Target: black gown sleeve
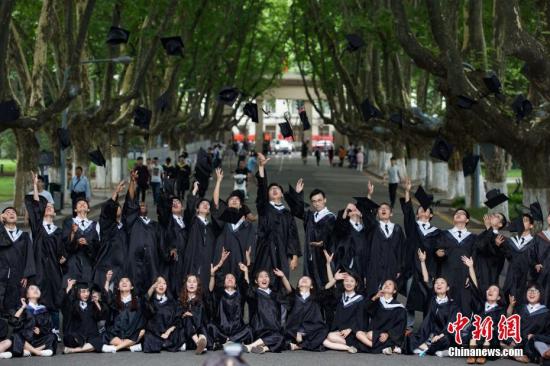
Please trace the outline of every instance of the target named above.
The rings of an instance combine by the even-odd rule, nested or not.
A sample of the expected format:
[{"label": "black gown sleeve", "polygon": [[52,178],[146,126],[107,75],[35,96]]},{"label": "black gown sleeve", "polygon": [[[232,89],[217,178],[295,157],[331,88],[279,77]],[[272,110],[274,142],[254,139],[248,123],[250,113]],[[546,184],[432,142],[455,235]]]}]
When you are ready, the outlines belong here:
[{"label": "black gown sleeve", "polygon": [[406,236],[409,237],[414,236],[417,229],[416,226],[417,225],[415,216],[413,206],[411,201],[406,202],[404,198],[400,198],[400,202],[402,210],[404,217],[404,228]]},{"label": "black gown sleeve", "polygon": [[30,228],[34,238],[36,238],[42,224],[47,203],[47,201],[44,197],[40,196],[37,202],[32,195],[25,195],[25,205],[28,213],[29,221]]},{"label": "black gown sleeve", "polygon": [[298,218],[305,221],[306,212],[305,210],[304,193],[303,191],[299,193],[294,190],[291,186],[289,191],[284,193],[285,200],[289,206],[291,212],[293,216]]},{"label": "black gown sleeve", "polygon": [[259,173],[256,173],[257,185],[257,194],[256,203],[257,211],[259,216],[265,216],[267,209],[267,205],[269,204],[268,191],[267,186],[268,188],[267,171],[264,167],[264,177],[260,177]]},{"label": "black gown sleeve", "polygon": [[165,190],[160,193],[160,198],[157,207],[157,213],[158,221],[165,230],[169,225],[171,214],[171,198]]},{"label": "black gown sleeve", "polygon": [[139,203],[139,199],[137,193],[134,198],[135,199],[131,199],[127,193],[125,200],[123,208],[123,215],[124,221],[128,229],[132,230],[131,229],[139,216],[139,212],[140,208]]},{"label": "black gown sleeve", "polygon": [[112,201],[112,197],[103,203],[98,223],[99,223],[100,227],[100,232],[104,235],[111,226],[115,224],[116,220],[116,215],[118,207],[118,202]]}]

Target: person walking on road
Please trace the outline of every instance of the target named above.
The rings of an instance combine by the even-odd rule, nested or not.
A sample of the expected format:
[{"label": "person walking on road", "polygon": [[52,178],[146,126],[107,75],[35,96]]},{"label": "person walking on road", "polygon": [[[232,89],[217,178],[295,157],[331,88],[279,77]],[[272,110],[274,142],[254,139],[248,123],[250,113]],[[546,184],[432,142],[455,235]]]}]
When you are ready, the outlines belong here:
[{"label": "person walking on road", "polygon": [[304,166],[305,165],[307,164],[308,149],[308,145],[309,141],[308,140],[304,140],[302,143],[301,150],[301,155]]},{"label": "person walking on road", "polygon": [[392,156],[390,160],[390,166],[388,170],[387,174],[389,185],[389,194],[391,207],[393,208],[395,203],[396,197],[396,193],[398,186],[402,179],[401,178],[396,158]]},{"label": "person walking on road", "polygon": [[318,167],[320,164],[321,156],[321,152],[319,147],[316,147],[314,154],[316,159],[316,163]]}]

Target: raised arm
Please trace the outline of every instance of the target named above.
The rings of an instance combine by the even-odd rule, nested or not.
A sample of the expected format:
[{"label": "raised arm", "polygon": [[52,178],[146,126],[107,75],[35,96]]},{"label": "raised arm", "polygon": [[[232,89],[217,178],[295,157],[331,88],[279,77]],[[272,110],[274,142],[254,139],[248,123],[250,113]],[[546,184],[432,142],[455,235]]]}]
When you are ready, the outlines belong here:
[{"label": "raised arm", "polygon": [[213,193],[213,202],[216,210],[219,208],[219,200],[220,194],[221,184],[223,180],[223,170],[220,168],[216,168],[215,172],[216,176],[216,182]]},{"label": "raised arm", "polygon": [[258,152],[258,171],[256,175],[257,181],[257,194],[256,203],[258,215],[264,215],[268,204],[269,204],[268,191],[267,187],[268,185],[265,169],[265,166],[269,160],[262,154]]},{"label": "raised arm", "polygon": [[285,199],[291,211],[292,215],[300,219],[305,220],[305,213],[304,194],[303,190],[304,184],[302,177],[297,182],[294,190],[289,190],[291,191],[285,193]]},{"label": "raised arm", "polygon": [[478,283],[474,267],[474,263],[472,258],[470,257],[462,256],[461,258],[463,263],[467,266],[469,271],[469,275],[473,283],[476,287],[478,287]]},{"label": "raised arm", "polygon": [[420,249],[418,249],[417,254],[419,258],[420,264],[421,265],[422,279],[424,283],[428,284],[430,280],[429,275],[429,273],[426,264],[426,260],[427,256],[425,252]]},{"label": "raised arm", "polygon": [[279,269],[276,268],[272,270],[276,276],[280,278],[287,293],[291,293],[292,292],[292,288],[287,278],[284,273]]},{"label": "raised arm", "polygon": [[221,257],[219,261],[215,266],[211,264],[210,276],[209,285],[209,291],[213,293],[215,286],[215,281],[216,273],[223,265],[226,260],[230,254],[230,252],[225,250],[225,248],[222,248],[222,250]]}]

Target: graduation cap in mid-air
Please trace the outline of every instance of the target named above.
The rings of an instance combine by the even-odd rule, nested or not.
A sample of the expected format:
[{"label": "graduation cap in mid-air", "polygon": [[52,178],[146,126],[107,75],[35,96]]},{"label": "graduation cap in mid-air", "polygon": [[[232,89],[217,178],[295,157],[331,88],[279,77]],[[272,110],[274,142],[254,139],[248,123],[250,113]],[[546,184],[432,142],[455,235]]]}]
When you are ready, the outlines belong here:
[{"label": "graduation cap in mid-air", "polygon": [[535,202],[530,204],[529,211],[535,221],[544,221],[543,213],[542,208],[539,202],[537,201]]},{"label": "graduation cap in mid-air", "polygon": [[356,205],[358,209],[367,211],[372,212],[377,210],[381,206],[367,197],[352,197],[357,201]]},{"label": "graduation cap in mid-air", "polygon": [[173,36],[169,37],[165,37],[161,38],[161,42],[168,56],[183,56],[184,43],[183,42],[181,37],[179,36]]},{"label": "graduation cap in mid-air", "polygon": [[282,123],[279,123],[280,130],[283,137],[284,138],[293,137],[293,131],[291,126],[289,122],[287,121],[286,121]]},{"label": "graduation cap in mid-air", "polygon": [[106,43],[110,45],[117,45],[127,43],[129,38],[130,33],[128,30],[115,26],[111,26],[107,35],[107,39]]},{"label": "graduation cap in mid-air", "polygon": [[432,195],[427,194],[427,193],[423,188],[420,184],[414,194],[415,197],[419,202],[421,206],[424,210],[427,210],[432,204],[434,196]]},{"label": "graduation cap in mid-air", "polygon": [[299,116],[303,126],[303,130],[305,131],[311,129],[311,126],[306,112],[304,106],[303,106],[299,108]]},{"label": "graduation cap in mid-air", "polygon": [[507,231],[514,232],[521,234],[524,230],[523,217],[521,214],[520,216],[510,221],[510,222],[506,228]]},{"label": "graduation cap in mid-air", "polygon": [[240,92],[237,88],[233,87],[223,87],[218,94],[217,99],[218,102],[225,104],[230,106],[234,104],[240,94]]},{"label": "graduation cap in mid-air", "polygon": [[249,102],[244,105],[243,109],[243,113],[247,116],[251,118],[251,119],[254,123],[258,123],[259,122],[258,105],[255,103]]},{"label": "graduation cap in mid-air", "polygon": [[463,109],[471,109],[473,105],[478,103],[477,101],[467,96],[462,95],[458,95],[457,98],[456,106]]},{"label": "graduation cap in mid-air", "polygon": [[502,90],[502,86],[500,81],[496,75],[497,74],[491,73],[489,74],[483,78],[485,85],[490,92],[494,94],[501,94]]},{"label": "graduation cap in mid-air", "polygon": [[466,155],[468,156],[464,156],[462,160],[463,170],[464,177],[471,175],[476,171],[478,163],[479,163],[480,157],[479,155]]},{"label": "graduation cap in mid-air", "polygon": [[71,146],[71,142],[69,130],[65,128],[58,128],[57,131],[57,135],[60,148],[63,150]]},{"label": "graduation cap in mid-air", "polygon": [[498,189],[495,188],[490,190],[486,193],[486,197],[487,201],[484,202],[485,205],[491,209],[508,200],[508,197],[504,194]]},{"label": "graduation cap in mid-air", "polygon": [[518,121],[530,115],[533,109],[532,103],[521,94],[520,94],[518,95],[517,95],[513,102],[511,106],[516,116],[517,121]]},{"label": "graduation cap in mid-air", "polygon": [[133,118],[134,116],[134,125],[140,128],[147,130],[149,129],[149,125],[152,117],[152,111],[146,108],[139,106],[134,109]]},{"label": "graduation cap in mid-air", "polygon": [[15,100],[11,99],[0,102],[0,122],[11,122],[19,119],[20,115],[20,110]]},{"label": "graduation cap in mid-air", "polygon": [[442,137],[437,137],[434,142],[430,155],[432,157],[436,159],[444,161],[448,161],[452,155],[453,149],[453,145],[449,143]]},{"label": "graduation cap in mid-air", "polygon": [[368,98],[364,98],[366,99],[361,103],[361,111],[365,122],[372,118],[379,118],[383,116],[382,112],[373,105],[370,102]]},{"label": "graduation cap in mid-air", "polygon": [[346,49],[350,52],[354,52],[365,46],[365,43],[362,37],[356,34],[346,34],[345,37],[347,41],[348,44]]},{"label": "graduation cap in mid-air", "polygon": [[106,161],[98,146],[97,150],[92,151],[88,154],[91,161],[97,166],[105,166],[106,162]]},{"label": "graduation cap in mid-air", "polygon": [[241,220],[241,219],[244,215],[243,211],[241,209],[231,208],[226,208],[220,216],[220,220],[228,223],[235,224]]}]

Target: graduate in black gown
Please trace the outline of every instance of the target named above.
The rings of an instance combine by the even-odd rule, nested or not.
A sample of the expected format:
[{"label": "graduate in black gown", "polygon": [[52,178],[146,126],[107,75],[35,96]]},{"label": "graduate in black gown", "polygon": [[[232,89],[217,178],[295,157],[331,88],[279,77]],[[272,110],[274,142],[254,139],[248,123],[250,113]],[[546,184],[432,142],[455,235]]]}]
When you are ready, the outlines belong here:
[{"label": "graduate in black gown", "polygon": [[541,286],[543,290],[543,298],[542,302],[548,306],[550,306],[550,251],[545,253],[541,248],[546,248],[550,247],[550,213],[547,217],[547,229],[542,231],[537,234],[537,243],[539,247],[537,250],[538,255],[537,264],[535,265],[536,269],[540,274],[538,277],[538,282]]},{"label": "graduate in black gown", "polygon": [[12,346],[12,340],[8,336],[8,320],[0,318],[0,359],[9,359],[13,357],[13,353],[9,351]]},{"label": "graduate in black gown", "polygon": [[46,307],[38,302],[41,296],[40,289],[34,285],[30,285],[26,291],[26,298],[20,300],[21,307],[17,311],[14,316],[18,321],[18,325],[14,331],[13,338],[12,352],[16,356],[39,356],[48,357],[54,355],[57,349],[57,338],[52,332],[52,322],[51,317]]},{"label": "graduate in black gown", "polygon": [[259,168],[256,176],[258,184],[258,192],[256,200],[257,211],[259,219],[257,245],[251,271],[255,273],[264,269],[272,279],[273,289],[279,289],[281,284],[278,277],[272,275],[273,269],[278,268],[288,277],[291,270],[295,270],[298,265],[298,258],[302,254],[295,220],[291,213],[283,204],[283,191],[281,186],[275,183],[268,184],[265,166],[269,160],[262,154],[258,153]]},{"label": "graduate in black gown", "polygon": [[69,217],[64,220],[63,225],[63,236],[66,249],[68,255],[67,262],[67,274],[64,278],[76,279],[79,281],[89,282],[93,280],[93,267],[96,262],[100,246],[100,228],[98,223],[88,218],[89,209],[89,205],[85,198],[81,197],[76,199],[74,206],[74,217]]},{"label": "graduate in black gown", "polygon": [[146,293],[148,289],[158,276],[163,273],[165,253],[164,254],[163,235],[162,229],[158,222],[153,221],[147,216],[148,210],[145,202],[139,202],[136,192],[138,176],[136,170],[132,174],[124,207],[123,212],[129,234],[128,239],[129,246],[127,258],[128,263],[127,272],[128,277],[132,279],[137,296],[142,296]]},{"label": "graduate in black gown", "polygon": [[518,234],[505,240],[503,236],[499,235],[496,240],[499,242],[504,241],[508,266],[503,289],[506,300],[512,295],[520,305],[526,301],[523,296],[526,292],[526,287],[531,274],[534,269],[536,262],[534,249],[536,240],[531,233],[534,225],[533,217],[529,214],[523,214],[517,221],[513,221],[509,228],[511,232],[516,230]]},{"label": "graduate in black gown", "polygon": [[32,241],[29,234],[17,228],[17,213],[14,207],[6,207],[0,216],[0,311],[13,314],[19,308],[21,295],[23,290],[27,285],[28,280],[32,278],[36,274],[35,257]]},{"label": "graduate in black gown", "polygon": [[506,252],[503,243],[496,240],[500,230],[505,227],[507,222],[505,216],[501,213],[494,213],[484,216],[484,222],[486,230],[479,234],[474,245],[473,256],[479,287],[481,291],[486,291],[489,286],[499,282],[499,278],[503,268],[506,256]]},{"label": "graduate in black gown", "polygon": [[329,210],[326,206],[327,199],[325,193],[321,190],[316,188],[311,191],[309,196],[311,204],[311,209],[306,209],[304,199],[304,183],[301,177],[296,184],[296,188],[286,193],[285,197],[293,215],[303,221],[305,233],[304,258],[304,269],[303,274],[312,278],[316,288],[322,289],[328,281],[326,270],[326,264],[323,249],[332,249],[331,237],[336,220],[336,215]]},{"label": "graduate in black gown", "polygon": [[432,295],[431,291],[426,291],[426,288],[423,276],[421,263],[417,255],[418,249],[426,254],[426,258],[425,265],[429,274],[430,278],[434,278],[436,270],[433,248],[434,244],[441,232],[431,221],[433,217],[433,209],[431,208],[432,198],[427,195],[420,186],[414,195],[419,200],[420,204],[415,213],[412,203],[410,191],[412,187],[410,179],[406,179],[405,184],[405,197],[400,199],[400,203],[404,217],[404,228],[406,235],[404,262],[404,272],[403,276],[405,283],[403,294],[407,297],[406,307],[408,314],[408,329],[412,329],[414,322],[415,311],[421,311],[425,317],[428,312]]},{"label": "graduate in black gown", "polygon": [[[365,293],[370,296],[379,290],[387,279],[393,279],[401,282],[404,265],[403,261],[405,250],[405,234],[401,226],[390,221],[393,215],[391,206],[387,203],[381,203],[376,210],[376,217],[373,210],[364,210],[360,204],[359,209],[362,210],[363,220],[367,228],[367,242],[368,242],[365,267],[366,269],[366,289]],[[368,199],[370,199],[374,191],[374,187],[370,181],[368,183]]]},{"label": "graduate in black gown", "polygon": [[459,310],[455,302],[448,297],[449,286],[446,280],[441,277],[434,279],[430,275],[426,263],[428,254],[419,248],[417,252],[419,260],[421,264],[421,268],[425,290],[428,294],[428,310],[421,324],[420,329],[411,336],[408,352],[420,355],[442,355],[450,346],[454,344],[454,336],[448,330],[448,324],[456,320],[456,315]]},{"label": "graduate in black gown", "polygon": [[188,233],[183,214],[183,206],[182,201],[177,197],[170,195],[164,190],[160,194],[159,204],[157,205],[158,219],[164,232],[164,259],[167,263],[165,270],[166,278],[171,279],[169,283],[169,291],[172,297],[176,299],[180,292],[182,284],[182,280],[187,273],[184,272],[184,260],[186,247],[187,243]]},{"label": "graduate in black gown", "polygon": [[[323,318],[322,307],[324,302],[325,292],[325,288],[316,288],[312,279],[308,276],[303,276],[298,280],[297,289],[287,288],[289,301],[289,314],[286,323],[285,337],[292,351],[298,350],[319,351],[324,351],[325,347],[323,346],[328,334],[328,328]],[[333,254],[329,255],[326,249],[324,249],[325,263],[328,280],[333,281],[331,265]]]},{"label": "graduate in black gown", "polygon": [[192,191],[188,196],[187,203],[184,216],[188,230],[188,243],[185,250],[184,267],[184,275],[192,274],[197,275],[200,279],[201,283],[209,283],[209,278],[211,265],[213,261],[216,236],[218,229],[213,221],[209,219],[210,209],[210,201],[197,195],[199,191],[199,182],[194,182]]},{"label": "graduate in black gown", "polygon": [[28,214],[33,243],[33,250],[35,258],[36,274],[32,282],[38,285],[41,290],[41,303],[45,305],[50,313],[53,321],[54,333],[58,333],[59,325],[59,320],[58,311],[56,306],[58,293],[61,288],[63,274],[61,265],[66,261],[67,256],[63,242],[62,229],[56,226],[53,221],[56,214],[54,206],[38,194],[38,176],[32,172],[34,187],[33,195],[27,195],[25,198],[25,204]]},{"label": "graduate in black gown", "polygon": [[107,348],[114,353],[123,349],[129,349],[132,351],[141,351],[142,348],[140,343],[145,333],[145,326],[144,307],[143,303],[134,292],[134,288],[131,281],[128,277],[123,277],[119,280],[117,288],[113,291],[108,287],[111,279],[109,272],[106,277],[105,290],[112,317],[111,321],[104,336],[104,341],[115,348]]},{"label": "graduate in black gown", "polygon": [[199,355],[206,352],[206,348],[208,344],[207,331],[208,317],[207,310],[207,302],[205,301],[200,278],[196,275],[191,274],[186,277],[184,281],[179,298],[179,305],[176,313],[177,319],[176,325],[177,339],[181,351],[191,350],[195,350],[195,354]]},{"label": "graduate in black gown", "polygon": [[513,341],[505,342],[508,347],[523,349],[523,356],[519,356],[515,358],[518,361],[526,363],[531,362],[538,363],[538,356],[534,347],[534,335],[543,333],[550,328],[550,311],[547,306],[541,303],[542,297],[542,287],[535,283],[530,283],[527,287],[527,291],[525,295],[526,303],[522,305],[517,305],[515,297],[511,296],[509,300],[509,304],[507,310],[507,317],[517,313],[521,318],[521,325],[520,332],[522,340],[520,344]]},{"label": "graduate in black gown", "polygon": [[[251,257],[256,245],[256,225],[246,219],[244,204],[244,196],[242,190],[234,190],[230,194],[225,202],[220,199],[220,188],[223,177],[223,172],[220,168],[216,168],[216,183],[213,194],[213,203],[212,218],[217,224],[216,226],[220,228],[220,232],[217,236],[213,259],[213,263],[218,263],[221,258],[220,256],[224,249],[231,253],[228,259],[216,273],[217,277],[217,281],[221,283],[227,274],[231,274],[237,278],[237,282],[240,287],[244,284],[244,277],[239,267],[239,263],[250,265]],[[237,222],[224,221],[229,219],[238,220]]]},{"label": "graduate in black gown", "polygon": [[[244,304],[245,300],[241,293],[245,287],[238,285],[236,276],[231,273],[226,273],[223,279],[223,286],[216,285],[216,273],[222,269],[224,264],[233,254],[228,251],[223,250],[218,263],[212,267],[209,285],[209,304],[211,317],[208,327],[208,333],[212,341],[214,350],[220,349],[226,344],[230,342],[239,343],[251,343],[253,339],[252,330],[244,321]],[[248,268],[244,263],[240,262],[239,269],[243,274],[243,278],[248,275]]]},{"label": "graduate in black gown", "polygon": [[112,279],[116,284],[124,274],[128,265],[128,233],[122,208],[118,202],[119,196],[124,188],[125,182],[120,182],[117,186],[112,195],[111,199],[107,200],[102,206],[99,221],[101,235],[100,242],[100,248],[97,257],[97,261],[94,270],[94,283],[101,288],[105,282],[105,275],[110,269],[113,273]]},{"label": "graduate in black gown", "polygon": [[162,350],[174,351],[178,351],[181,346],[178,340],[176,329],[177,317],[176,319],[177,302],[170,294],[166,280],[163,277],[159,276],[149,290],[145,304],[145,315],[146,319],[145,334],[143,338],[142,347],[143,352],[148,353],[158,353]]},{"label": "graduate in black gown", "polygon": [[108,319],[109,311],[107,304],[103,303],[97,298],[93,299],[92,297],[90,284],[83,282],[78,283],[74,280],[70,279],[67,284],[66,290],[63,293],[62,307],[63,319],[63,342],[65,346],[63,353],[67,354],[72,353],[101,352],[112,352],[114,347],[104,344],[103,336],[99,333],[98,323]]},{"label": "graduate in black gown", "polygon": [[471,257],[477,237],[476,235],[468,231],[467,227],[470,217],[469,213],[465,209],[457,208],[453,215],[453,228],[442,232],[438,238],[435,245],[435,257],[439,267],[438,276],[446,279],[450,287],[450,296],[457,304],[463,313],[470,314],[469,303],[469,292],[464,290],[468,276],[468,268],[462,263],[462,256]]}]

